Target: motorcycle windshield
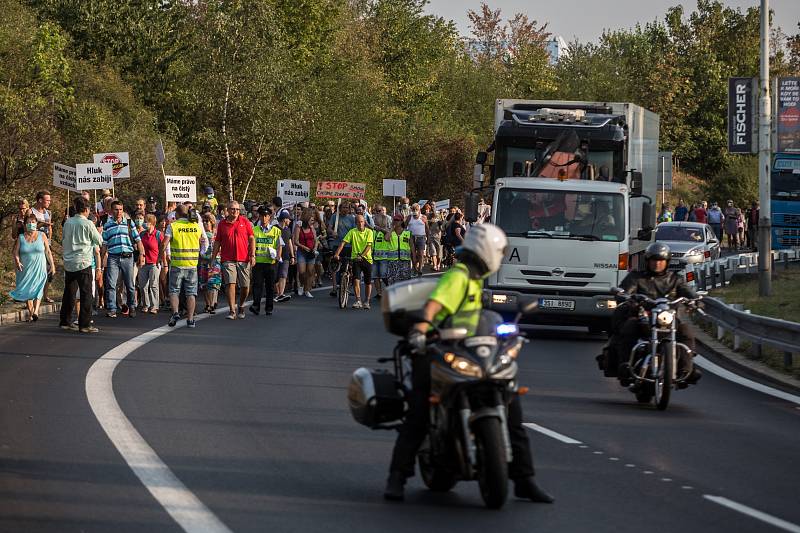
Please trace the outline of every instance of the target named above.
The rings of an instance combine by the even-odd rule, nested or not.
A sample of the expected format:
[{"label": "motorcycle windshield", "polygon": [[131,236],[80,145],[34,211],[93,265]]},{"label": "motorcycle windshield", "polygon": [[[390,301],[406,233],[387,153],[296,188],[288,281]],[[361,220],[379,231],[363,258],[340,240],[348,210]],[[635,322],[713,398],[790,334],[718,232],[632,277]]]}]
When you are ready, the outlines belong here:
[{"label": "motorcycle windshield", "polygon": [[446,318],[440,326],[439,324],[439,329],[450,328],[465,328],[467,331],[467,337],[478,336],[495,336],[497,324],[502,323],[502,318],[496,313],[480,309],[473,310],[460,310]]}]

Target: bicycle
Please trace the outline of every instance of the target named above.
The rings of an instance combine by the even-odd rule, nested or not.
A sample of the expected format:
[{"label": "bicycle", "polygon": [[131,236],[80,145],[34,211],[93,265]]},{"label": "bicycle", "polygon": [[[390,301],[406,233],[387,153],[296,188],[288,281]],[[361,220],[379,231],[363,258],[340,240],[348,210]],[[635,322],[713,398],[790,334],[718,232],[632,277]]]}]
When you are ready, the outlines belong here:
[{"label": "bicycle", "polygon": [[[340,309],[346,309],[350,292],[350,288],[352,276],[352,261],[344,261],[344,270],[341,274],[340,281],[337,288],[337,295],[338,305]],[[336,270],[341,270],[342,266],[341,262]],[[334,280],[335,278],[335,272],[334,274]]]}]

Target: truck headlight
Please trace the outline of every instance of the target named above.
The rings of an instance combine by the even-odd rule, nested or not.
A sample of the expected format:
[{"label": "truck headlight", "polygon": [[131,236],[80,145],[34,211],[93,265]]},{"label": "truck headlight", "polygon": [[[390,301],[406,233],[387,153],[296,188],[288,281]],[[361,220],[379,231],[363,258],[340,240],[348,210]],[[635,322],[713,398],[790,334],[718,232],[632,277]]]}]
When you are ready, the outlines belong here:
[{"label": "truck headlight", "polygon": [[675,316],[674,312],[670,311],[661,311],[657,316],[657,322],[659,327],[669,327],[673,323]]},{"label": "truck headlight", "polygon": [[463,375],[480,378],[483,373],[481,367],[474,363],[464,358],[457,356],[451,352],[447,352],[444,356],[444,360],[449,363],[452,369]]}]

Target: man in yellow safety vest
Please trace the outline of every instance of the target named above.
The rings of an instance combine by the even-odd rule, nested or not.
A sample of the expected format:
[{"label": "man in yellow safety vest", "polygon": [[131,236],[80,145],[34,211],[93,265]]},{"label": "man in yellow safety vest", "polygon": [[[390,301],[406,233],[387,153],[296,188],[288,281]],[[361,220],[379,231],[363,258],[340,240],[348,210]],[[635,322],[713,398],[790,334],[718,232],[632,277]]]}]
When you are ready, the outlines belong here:
[{"label": "man in yellow safety vest", "polygon": [[[169,263],[169,292],[172,314],[168,325],[173,328],[180,318],[179,309],[179,296],[182,288],[186,296],[187,328],[196,328],[194,316],[195,308],[195,302],[198,286],[198,275],[197,268],[199,256],[207,250],[209,244],[205,232],[194,217],[190,221],[188,210],[184,204],[178,204],[175,209],[176,219],[166,228],[165,237],[161,244],[160,253],[163,265]],[[170,249],[170,259],[166,257],[167,242]]]}]

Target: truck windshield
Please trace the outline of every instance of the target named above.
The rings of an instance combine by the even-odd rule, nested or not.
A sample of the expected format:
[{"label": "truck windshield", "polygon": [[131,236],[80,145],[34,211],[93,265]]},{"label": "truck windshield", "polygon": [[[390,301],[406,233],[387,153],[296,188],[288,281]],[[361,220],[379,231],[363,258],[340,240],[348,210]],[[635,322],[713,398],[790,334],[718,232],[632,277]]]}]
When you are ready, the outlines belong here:
[{"label": "truck windshield", "polygon": [[498,193],[497,205],[495,209],[495,223],[510,236],[537,238],[541,237],[591,240],[622,241],[626,235],[624,201],[622,194],[580,192],[509,188],[502,188]]},{"label": "truck windshield", "polygon": [[[532,170],[536,165],[537,159],[541,157],[542,149],[513,147],[509,146],[503,150],[505,156],[505,167],[498,172],[498,176],[511,176],[515,177],[530,176]],[[598,151],[590,150],[588,155],[589,163],[596,179],[602,181],[614,181],[613,177],[614,171],[614,153],[611,151]]]},{"label": "truck windshield", "polygon": [[771,175],[771,180],[772,198],[777,200],[800,201],[800,173],[793,173],[800,172],[800,159],[776,159],[773,166],[773,171]]}]

